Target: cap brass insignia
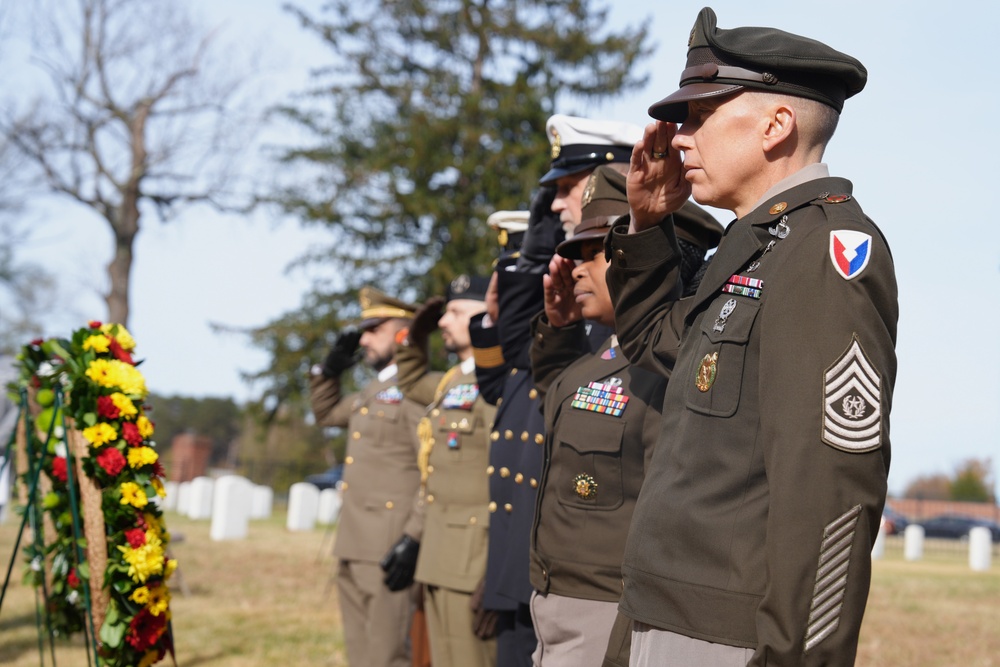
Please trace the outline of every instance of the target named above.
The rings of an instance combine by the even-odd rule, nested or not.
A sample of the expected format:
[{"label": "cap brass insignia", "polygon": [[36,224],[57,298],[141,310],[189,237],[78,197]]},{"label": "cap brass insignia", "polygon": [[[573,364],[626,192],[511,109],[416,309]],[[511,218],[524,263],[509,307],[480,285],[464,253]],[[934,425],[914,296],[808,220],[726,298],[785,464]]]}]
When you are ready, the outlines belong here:
[{"label": "cap brass insignia", "polygon": [[573,479],[574,489],[578,496],[585,500],[590,500],[596,497],[597,489],[598,485],[595,479],[591,476],[585,473],[581,473]]},{"label": "cap brass insignia", "polygon": [[581,208],[585,207],[591,202],[597,186],[597,180],[596,175],[592,174],[588,179],[585,189],[581,197]]},{"label": "cap brass insignia", "polygon": [[689,39],[687,45],[688,48],[690,48],[694,40],[696,29],[697,28],[692,28],[692,29],[689,35]]},{"label": "cap brass insignia", "polygon": [[469,276],[465,274],[461,274],[452,280],[451,285],[452,292],[456,294],[461,294],[467,291],[471,285],[471,280]]},{"label": "cap brass insignia", "polygon": [[772,215],[776,215],[782,213],[787,207],[787,202],[779,202],[771,207],[768,212]]},{"label": "cap brass insignia", "polygon": [[696,386],[700,392],[707,392],[714,384],[717,374],[717,369],[718,351],[710,354],[706,354],[702,360],[696,375]]},{"label": "cap brass insignia", "polygon": [[550,140],[551,144],[551,159],[554,160],[558,158],[561,152],[561,138],[558,132],[555,128],[550,128],[551,136]]},{"label": "cap brass insignia", "polygon": [[369,292],[367,288],[361,288],[359,295],[359,302],[362,310],[366,310],[371,308],[371,298]]}]

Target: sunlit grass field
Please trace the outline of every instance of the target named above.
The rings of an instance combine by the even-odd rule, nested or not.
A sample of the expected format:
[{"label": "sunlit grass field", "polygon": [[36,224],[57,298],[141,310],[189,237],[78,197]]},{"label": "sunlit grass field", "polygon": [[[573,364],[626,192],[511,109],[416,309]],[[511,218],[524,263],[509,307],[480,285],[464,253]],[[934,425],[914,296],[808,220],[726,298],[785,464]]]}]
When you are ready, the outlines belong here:
[{"label": "sunlit grass field", "polygon": [[[281,510],[271,520],[251,523],[250,537],[246,541],[214,542],[209,538],[209,521],[196,522],[168,512],[168,528],[179,537],[171,549],[180,562],[180,578],[174,578],[172,609],[179,667],[247,667],[281,665],[346,666],[330,556],[333,535],[323,528],[310,532],[287,532]],[[955,544],[927,544],[924,561],[904,562],[900,541],[890,538],[885,558],[874,564],[872,590],[861,636],[857,664],[861,667],[1000,667],[1000,566],[995,549],[992,569],[986,573],[969,571],[967,555]],[[19,561],[0,616],[0,665],[16,667],[52,665],[48,645],[40,661],[34,609],[34,592],[19,583],[22,565]],[[80,641],[56,644],[56,665],[71,667],[88,665],[86,650]],[[0,528],[0,560],[5,574],[14,543],[16,526],[12,518]],[[189,591],[181,591],[181,578]]]}]

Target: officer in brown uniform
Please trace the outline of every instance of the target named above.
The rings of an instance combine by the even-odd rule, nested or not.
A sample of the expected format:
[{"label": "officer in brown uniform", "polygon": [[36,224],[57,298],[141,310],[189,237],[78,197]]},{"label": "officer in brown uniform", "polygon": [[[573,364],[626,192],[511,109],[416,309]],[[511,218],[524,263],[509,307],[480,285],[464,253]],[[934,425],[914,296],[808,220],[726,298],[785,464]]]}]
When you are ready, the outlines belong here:
[{"label": "officer in brown uniform", "polygon": [[[489,518],[487,481],[483,474],[488,464],[488,433],[496,410],[480,398],[469,331],[470,317],[484,311],[488,279],[462,275],[452,281],[443,316],[439,297],[430,299],[417,313],[407,339],[398,348],[400,387],[408,398],[428,406],[418,430],[421,443],[419,459],[424,489],[419,507],[423,515],[421,535],[410,534],[421,541],[415,579],[422,584],[433,667],[494,667],[496,658],[495,615],[482,608],[483,582],[486,565]],[[428,372],[428,336],[436,326],[440,326],[446,349],[458,356],[460,363],[443,374]]]},{"label": "officer in brown uniform", "polygon": [[[417,459],[418,444],[415,432],[424,407],[404,397],[397,384],[395,356],[397,334],[404,333],[416,308],[367,286],[360,291],[361,317],[359,331],[343,331],[322,364],[314,366],[311,381],[312,412],[320,425],[347,428],[347,446],[341,491],[343,500],[334,551],[339,561],[337,581],[348,661],[350,665],[408,667],[407,633],[410,624],[412,571],[416,555],[411,559],[409,580],[392,591],[383,584],[384,574],[378,563],[391,547],[394,536],[415,531],[419,521],[416,510],[420,481]],[[343,395],[340,376],[356,362],[359,344],[367,364],[378,374],[357,394]]]},{"label": "officer in brown uniform", "polygon": [[[606,166],[595,169],[583,194],[583,221],[570,239],[560,243],[545,280],[545,312],[535,323],[531,354],[536,386],[545,396],[546,445],[545,460],[532,534],[531,579],[536,591],[530,606],[539,640],[533,663],[541,667],[599,667],[615,622],[621,591],[621,564],[628,527],[653,447],[660,433],[660,410],[667,379],[661,374],[632,366],[620,349],[614,334],[592,353],[583,328],[584,317],[614,327],[614,313],[605,278],[604,240],[613,220],[628,212],[625,175]],[[689,202],[678,214],[678,237],[686,255],[681,278],[690,285],[703,262],[706,252],[717,245],[723,227],[709,214]]]},{"label": "officer in brown uniform", "polygon": [[[755,665],[853,665],[870,579],[870,555],[884,503],[889,462],[889,414],[896,367],[897,290],[892,259],[885,239],[854,198],[849,180],[830,177],[822,156],[846,99],[862,90],[868,74],[859,61],[816,41],[770,28],[717,29],[715,13],[706,7],[697,17],[679,90],[649,108],[655,120],[633,152],[628,187],[632,221],[609,235],[609,279],[622,348],[633,362],[672,376],[664,399],[663,430],[634,513],[625,553],[622,611],[635,621],[630,665],[746,664]],[[731,210],[735,215],[694,297],[670,305],[676,281],[676,244],[671,215],[691,193],[697,202]]]}]

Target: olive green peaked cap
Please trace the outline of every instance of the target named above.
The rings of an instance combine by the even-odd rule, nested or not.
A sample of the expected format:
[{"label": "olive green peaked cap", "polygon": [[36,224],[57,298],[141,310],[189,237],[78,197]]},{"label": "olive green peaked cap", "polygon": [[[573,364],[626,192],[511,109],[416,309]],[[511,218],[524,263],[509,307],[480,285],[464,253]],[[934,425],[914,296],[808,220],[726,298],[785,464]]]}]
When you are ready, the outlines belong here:
[{"label": "olive green peaked cap", "polygon": [[718,28],[715,12],[706,6],[699,14],[690,35],[686,67],[681,76],[679,90],[651,106],[648,112],[651,117],[664,121],[683,122],[687,115],[687,103],[694,100],[736,93],[744,89],[758,90],[807,98],[821,102],[841,112],[845,100],[861,91],[867,82],[867,70],[857,59],[833,49],[818,41],[772,28],[760,27]]}]

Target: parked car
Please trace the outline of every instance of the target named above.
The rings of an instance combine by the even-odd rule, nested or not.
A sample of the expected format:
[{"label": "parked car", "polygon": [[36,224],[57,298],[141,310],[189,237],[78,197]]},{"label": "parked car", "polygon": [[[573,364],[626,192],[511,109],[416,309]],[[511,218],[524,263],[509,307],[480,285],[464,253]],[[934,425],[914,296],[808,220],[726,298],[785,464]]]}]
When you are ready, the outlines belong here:
[{"label": "parked car", "polygon": [[981,526],[989,528],[993,542],[1000,542],[1000,524],[989,520],[976,517],[954,514],[944,514],[918,523],[924,528],[926,538],[930,537],[967,540],[970,530],[975,527]]},{"label": "parked car", "polygon": [[889,535],[902,534],[910,522],[905,516],[886,505],[884,508],[882,518],[882,524],[885,528],[885,534]]},{"label": "parked car", "polygon": [[343,464],[337,464],[324,472],[310,475],[305,478],[305,482],[312,484],[321,490],[329,488],[337,488],[342,479],[343,473]]}]

